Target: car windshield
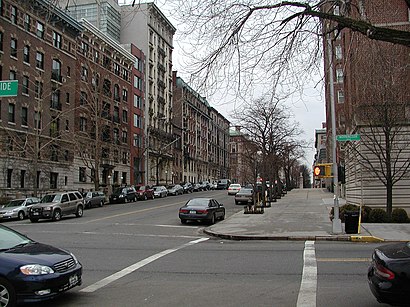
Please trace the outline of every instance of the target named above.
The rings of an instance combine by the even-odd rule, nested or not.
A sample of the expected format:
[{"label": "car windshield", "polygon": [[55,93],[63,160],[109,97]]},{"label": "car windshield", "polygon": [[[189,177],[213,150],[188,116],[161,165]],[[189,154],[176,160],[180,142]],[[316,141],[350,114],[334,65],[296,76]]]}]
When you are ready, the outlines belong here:
[{"label": "car windshield", "polygon": [[114,194],[122,194],[124,189],[120,188],[119,188],[115,190]]},{"label": "car windshield", "polygon": [[136,188],[137,191],[141,191],[145,190],[145,186],[140,186]]},{"label": "car windshield", "polygon": [[48,194],[50,195],[45,195],[41,200],[40,202],[43,203],[55,202],[59,202],[61,198],[61,194]]},{"label": "car windshield", "polygon": [[11,201],[5,205],[3,206],[6,207],[14,207],[21,206],[24,202],[24,200],[13,200]]},{"label": "car windshield", "polygon": [[209,200],[207,199],[192,199],[188,201],[186,205],[188,207],[207,207],[209,202]]},{"label": "car windshield", "polygon": [[18,246],[34,242],[32,241],[26,237],[10,229],[0,225],[0,250],[7,250],[15,247]]}]

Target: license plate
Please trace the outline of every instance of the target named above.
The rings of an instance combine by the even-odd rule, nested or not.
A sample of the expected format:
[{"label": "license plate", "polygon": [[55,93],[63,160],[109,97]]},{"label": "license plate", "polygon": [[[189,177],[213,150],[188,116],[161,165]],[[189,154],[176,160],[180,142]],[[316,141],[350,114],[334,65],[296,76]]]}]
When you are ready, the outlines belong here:
[{"label": "license plate", "polygon": [[188,213],[192,214],[196,214],[196,211],[194,210],[192,210]]},{"label": "license plate", "polygon": [[40,214],[37,212],[33,212],[33,216],[34,214],[35,216]]},{"label": "license plate", "polygon": [[78,282],[78,276],[76,275],[72,275],[74,276],[69,277],[69,285],[72,286],[76,285]]}]

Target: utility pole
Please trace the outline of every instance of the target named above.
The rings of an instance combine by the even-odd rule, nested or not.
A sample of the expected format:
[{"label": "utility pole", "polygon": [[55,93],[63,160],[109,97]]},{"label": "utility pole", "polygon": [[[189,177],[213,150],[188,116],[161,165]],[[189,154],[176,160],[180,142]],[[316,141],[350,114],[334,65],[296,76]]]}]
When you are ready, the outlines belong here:
[{"label": "utility pole", "polygon": [[334,234],[338,234],[342,233],[342,228],[341,221],[339,215],[339,193],[338,172],[336,152],[336,118],[334,86],[334,72],[333,61],[332,42],[329,33],[327,36],[328,61],[329,65],[329,85],[330,103],[331,115],[332,137],[332,155],[333,171],[334,193],[334,215],[332,223],[332,231]]}]

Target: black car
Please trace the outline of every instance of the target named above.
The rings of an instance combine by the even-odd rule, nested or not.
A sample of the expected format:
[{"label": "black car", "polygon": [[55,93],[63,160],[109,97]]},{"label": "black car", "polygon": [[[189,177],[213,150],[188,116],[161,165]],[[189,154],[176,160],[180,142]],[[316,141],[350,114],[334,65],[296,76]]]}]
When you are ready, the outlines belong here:
[{"label": "black car", "polygon": [[373,294],[379,302],[397,305],[405,304],[407,307],[410,300],[410,242],[402,242],[384,245],[376,248],[373,253],[371,263],[368,270],[368,280],[370,288]]},{"label": "black car", "polygon": [[186,183],[182,185],[184,189],[184,193],[192,193],[193,191],[193,187],[192,183],[186,182],[188,183]]},{"label": "black car", "polygon": [[134,187],[122,187],[116,189],[113,194],[110,195],[109,199],[110,203],[123,203],[135,201],[137,200],[137,193]]},{"label": "black car", "polygon": [[61,249],[34,241],[19,233],[7,227],[0,225],[0,306],[9,307],[14,306],[18,303],[35,302],[39,302],[53,298],[59,294],[72,288],[81,285],[82,281],[82,266],[73,254]]},{"label": "black car", "polygon": [[232,182],[228,179],[219,179],[217,183],[217,185],[216,189],[219,190],[227,190],[229,186],[231,183]]},{"label": "black car", "polygon": [[184,206],[179,209],[179,216],[181,223],[185,224],[189,220],[204,221],[210,224],[214,224],[218,219],[223,220],[225,217],[225,210],[224,206],[214,199],[208,198],[195,198],[189,200]]}]

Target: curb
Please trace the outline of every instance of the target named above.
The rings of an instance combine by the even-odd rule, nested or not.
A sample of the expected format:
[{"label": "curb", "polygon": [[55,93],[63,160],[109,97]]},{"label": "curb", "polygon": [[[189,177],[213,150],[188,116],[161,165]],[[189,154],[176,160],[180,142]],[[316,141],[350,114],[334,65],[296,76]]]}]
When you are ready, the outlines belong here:
[{"label": "curb", "polygon": [[386,241],[384,239],[373,236],[351,236],[350,239],[353,242],[382,242]]}]

